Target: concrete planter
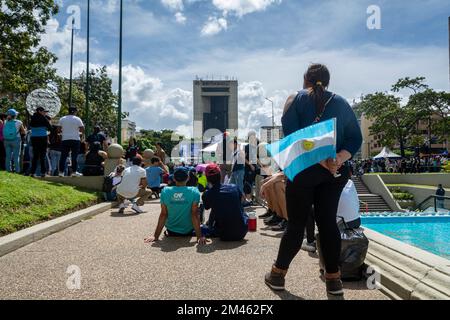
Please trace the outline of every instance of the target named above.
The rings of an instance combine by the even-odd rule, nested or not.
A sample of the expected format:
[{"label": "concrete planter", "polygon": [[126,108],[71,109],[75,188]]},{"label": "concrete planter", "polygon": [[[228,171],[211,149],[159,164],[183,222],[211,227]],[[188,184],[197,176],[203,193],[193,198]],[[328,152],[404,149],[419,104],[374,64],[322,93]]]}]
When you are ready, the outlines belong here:
[{"label": "concrete planter", "polygon": [[416,205],[416,204],[414,200],[397,200],[398,203],[402,209],[413,209]]}]

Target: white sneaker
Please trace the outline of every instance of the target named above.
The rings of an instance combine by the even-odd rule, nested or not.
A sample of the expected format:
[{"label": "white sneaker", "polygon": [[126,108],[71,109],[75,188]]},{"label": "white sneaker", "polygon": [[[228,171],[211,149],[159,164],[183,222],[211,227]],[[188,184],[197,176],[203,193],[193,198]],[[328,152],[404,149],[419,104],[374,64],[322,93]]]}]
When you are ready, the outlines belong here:
[{"label": "white sneaker", "polygon": [[145,212],[135,203],[134,203],[131,209],[137,213],[140,214]]},{"label": "white sneaker", "polygon": [[72,174],[72,177],[80,177],[84,175],[78,172],[76,172]]},{"label": "white sneaker", "polygon": [[119,213],[123,214],[125,210],[125,209],[129,206],[124,203],[121,203],[119,206]]},{"label": "white sneaker", "polygon": [[60,177],[64,177],[64,173],[62,172],[61,172],[57,175]]}]

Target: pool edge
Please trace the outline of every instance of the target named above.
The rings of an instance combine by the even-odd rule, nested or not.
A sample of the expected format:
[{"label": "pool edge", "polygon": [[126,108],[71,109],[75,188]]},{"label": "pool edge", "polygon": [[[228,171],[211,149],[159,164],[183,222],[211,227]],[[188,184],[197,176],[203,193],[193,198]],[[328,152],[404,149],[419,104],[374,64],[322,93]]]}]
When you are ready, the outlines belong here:
[{"label": "pool edge", "polygon": [[366,264],[375,268],[380,273],[381,287],[395,294],[399,299],[412,300],[450,300],[450,260],[444,258],[389,237],[372,230],[369,228],[364,227],[366,236],[370,239],[369,250],[366,260]]}]

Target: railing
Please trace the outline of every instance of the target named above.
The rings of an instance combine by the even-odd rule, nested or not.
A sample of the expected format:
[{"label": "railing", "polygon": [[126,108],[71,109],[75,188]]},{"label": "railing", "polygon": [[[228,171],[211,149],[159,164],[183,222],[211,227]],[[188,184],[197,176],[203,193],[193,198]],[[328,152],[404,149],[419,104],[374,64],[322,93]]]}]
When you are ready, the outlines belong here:
[{"label": "railing", "polygon": [[427,208],[433,205],[435,213],[436,212],[438,212],[438,209],[446,209],[445,203],[447,202],[449,203],[448,207],[450,208],[450,197],[442,196],[431,195],[419,204],[414,210],[415,211],[422,211]]}]

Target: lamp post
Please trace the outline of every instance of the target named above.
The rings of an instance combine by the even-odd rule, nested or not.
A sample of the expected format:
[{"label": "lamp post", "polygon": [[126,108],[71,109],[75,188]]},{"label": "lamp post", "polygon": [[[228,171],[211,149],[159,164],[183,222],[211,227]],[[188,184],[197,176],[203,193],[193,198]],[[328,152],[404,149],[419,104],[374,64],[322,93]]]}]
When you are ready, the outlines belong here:
[{"label": "lamp post", "polygon": [[90,0],[87,0],[87,49],[86,82],[86,90],[85,94],[86,98],[85,113],[86,125],[85,123],[86,132],[86,136],[90,135],[89,134],[90,126],[89,120],[90,122],[89,111],[89,103],[90,81],[90,77],[89,72],[90,60],[89,62],[90,56],[89,57],[90,51],[90,18]]},{"label": "lamp post", "polygon": [[118,145],[122,143],[121,131],[122,127],[121,125],[122,117],[122,55],[123,33],[123,0],[120,0],[120,30],[119,51],[119,78],[118,99],[118,110],[117,131],[117,137]]},{"label": "lamp post", "polygon": [[70,69],[70,75],[69,94],[69,108],[72,108],[72,95],[73,77],[73,56],[74,38],[74,28],[75,20],[73,17],[72,21],[71,40],[71,50]]},{"label": "lamp post", "polygon": [[272,106],[272,128],[275,128],[274,111],[274,103],[271,99],[267,98],[265,98],[267,101],[271,102]]}]

